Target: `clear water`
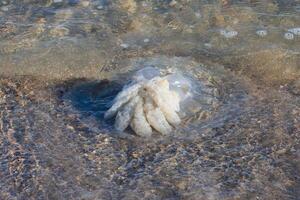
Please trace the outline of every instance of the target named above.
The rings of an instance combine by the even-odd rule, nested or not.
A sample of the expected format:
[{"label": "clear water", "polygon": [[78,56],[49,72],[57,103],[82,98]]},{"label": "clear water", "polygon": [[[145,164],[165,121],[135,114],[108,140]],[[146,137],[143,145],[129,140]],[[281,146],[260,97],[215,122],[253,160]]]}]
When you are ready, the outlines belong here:
[{"label": "clear water", "polygon": [[[61,1],[43,0],[0,0],[0,199],[201,199],[300,199],[300,35],[300,1],[296,0],[216,0],[212,1],[192,0],[113,0],[65,0]],[[112,122],[103,120],[103,114],[116,94],[136,70],[151,65],[158,67],[174,67],[196,75],[199,82],[212,81],[219,91],[218,106],[208,105],[207,113],[190,117],[168,138],[156,135],[150,141],[129,133],[119,135],[111,128]]]}]

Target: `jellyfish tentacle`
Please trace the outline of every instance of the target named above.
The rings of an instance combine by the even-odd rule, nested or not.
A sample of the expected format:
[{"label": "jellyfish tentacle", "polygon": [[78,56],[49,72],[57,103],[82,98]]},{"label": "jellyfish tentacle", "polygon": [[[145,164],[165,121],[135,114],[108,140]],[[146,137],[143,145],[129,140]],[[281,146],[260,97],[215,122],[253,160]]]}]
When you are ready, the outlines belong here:
[{"label": "jellyfish tentacle", "polygon": [[148,137],[152,135],[152,129],[147,120],[144,111],[144,102],[143,98],[140,98],[135,108],[134,115],[133,117],[130,125],[131,127],[137,135]]},{"label": "jellyfish tentacle", "polygon": [[173,91],[167,90],[165,90],[161,92],[162,94],[161,96],[164,101],[165,102],[169,102],[169,105],[174,111],[179,112],[180,110],[180,98],[178,94],[179,93],[177,93]]},{"label": "jellyfish tentacle", "polygon": [[140,96],[136,95],[138,96],[133,97],[122,109],[118,111],[115,121],[115,126],[116,130],[120,131],[124,131],[129,125],[134,113],[135,108],[140,98]]},{"label": "jellyfish tentacle", "polygon": [[160,111],[159,107],[155,107],[154,104],[153,99],[152,101],[151,97],[147,96],[145,99],[145,103],[144,106],[146,118],[149,124],[157,131],[163,134],[163,135],[167,135],[172,131],[172,127],[169,124],[161,110]]},{"label": "jellyfish tentacle", "polygon": [[150,81],[145,87],[147,91],[147,92],[158,106],[160,110],[161,110],[168,122],[174,126],[176,126],[181,123],[181,119],[180,118],[176,112],[176,110],[179,110],[179,97],[177,98],[172,98],[172,95],[166,86],[167,86],[166,80],[158,79],[158,78]]},{"label": "jellyfish tentacle", "polygon": [[155,85],[153,85],[157,88],[155,88],[156,94],[160,94],[158,95],[162,98],[163,102],[167,103],[168,101],[168,106],[172,109],[177,112],[180,110],[180,106],[179,104],[180,100],[179,95],[175,92],[170,90],[170,88],[169,81],[165,78],[162,79],[157,81]]},{"label": "jellyfish tentacle", "polygon": [[130,101],[133,97],[137,95],[139,90],[141,86],[140,84],[135,84],[131,86],[127,88],[126,88],[118,94],[114,100],[114,103],[109,110],[105,112],[104,118],[107,119],[111,118],[119,111],[121,107]]},{"label": "jellyfish tentacle", "polygon": [[168,76],[162,77],[151,74],[151,76],[137,80],[133,80],[134,84],[123,88],[123,89],[115,98],[112,106],[105,114],[105,118],[109,118],[115,116],[115,128],[119,131],[123,131],[130,125],[133,131],[138,135],[146,137],[151,136],[154,130],[164,135],[168,135],[173,129],[175,127],[181,123],[181,117],[185,115],[180,112],[184,105],[183,102],[190,99],[191,85],[187,80],[179,76]]}]

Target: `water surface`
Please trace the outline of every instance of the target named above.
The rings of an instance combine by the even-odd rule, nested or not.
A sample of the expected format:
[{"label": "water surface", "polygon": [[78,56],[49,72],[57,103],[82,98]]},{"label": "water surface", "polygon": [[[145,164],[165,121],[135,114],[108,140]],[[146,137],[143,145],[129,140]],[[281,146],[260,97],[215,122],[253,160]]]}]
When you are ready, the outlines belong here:
[{"label": "water surface", "polygon": [[[61,1],[43,0],[0,0],[0,199],[213,199],[300,199],[300,41],[300,2],[296,0],[238,0],[203,1],[195,0],[136,0],[65,0]],[[217,107],[210,108],[206,117],[196,115],[190,118],[170,137],[163,137],[157,134],[150,140],[143,139],[128,131],[123,135],[117,134],[111,126],[112,122],[102,120],[108,104],[135,71],[150,63],[162,67],[177,67],[195,74],[205,72],[198,81],[213,80],[220,92]]]}]

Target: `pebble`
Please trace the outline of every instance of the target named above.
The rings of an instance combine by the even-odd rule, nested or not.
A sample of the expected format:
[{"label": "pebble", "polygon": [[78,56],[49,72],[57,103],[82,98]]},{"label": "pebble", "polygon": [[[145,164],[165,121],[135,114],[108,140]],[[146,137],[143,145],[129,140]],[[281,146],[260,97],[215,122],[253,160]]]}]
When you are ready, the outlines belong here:
[{"label": "pebble", "polygon": [[300,36],[300,27],[296,27],[298,28],[294,28],[288,29],[288,32],[290,32],[294,34],[295,35],[296,35]]},{"label": "pebble", "polygon": [[80,5],[84,7],[88,7],[90,4],[90,2],[88,1],[82,1],[81,0]]},{"label": "pebble", "polygon": [[148,3],[146,2],[142,2],[142,6],[144,7],[148,7]]},{"label": "pebble", "polygon": [[150,42],[150,41],[147,37],[145,40],[144,38],[144,43],[146,43]]},{"label": "pebble", "polygon": [[1,10],[5,12],[9,10],[9,7],[8,6],[4,6],[0,8],[2,9]]},{"label": "pebble", "polygon": [[169,6],[173,7],[176,6],[177,2],[174,0],[172,0],[169,4]]},{"label": "pebble", "polygon": [[235,37],[239,34],[238,33],[237,31],[232,31],[222,30],[221,29],[220,34],[226,38],[230,39]]},{"label": "pebble", "polygon": [[53,0],[53,3],[62,3],[64,1],[62,0]]},{"label": "pebble", "polygon": [[10,3],[7,1],[2,1],[1,0],[0,5],[8,5]]},{"label": "pebble", "polygon": [[134,0],[122,0],[120,1],[121,3],[121,7],[125,10],[130,13],[135,13],[137,9],[137,2]]},{"label": "pebble", "polygon": [[211,48],[212,46],[212,44],[210,43],[205,43],[204,46],[208,48]]},{"label": "pebble", "polygon": [[105,144],[110,144],[112,140],[110,139],[112,138],[105,138],[104,141]]},{"label": "pebble", "polygon": [[55,37],[61,37],[65,36],[69,34],[69,29],[65,27],[61,26],[58,26],[56,27],[50,31],[50,34]]},{"label": "pebble", "polygon": [[123,43],[120,45],[123,49],[125,49],[129,48],[129,44]]},{"label": "pebble", "polygon": [[294,38],[294,34],[290,32],[286,32],[284,35],[284,38],[288,40],[293,40]]},{"label": "pebble", "polygon": [[99,4],[96,8],[99,10],[105,9],[104,8],[104,6],[100,5]]},{"label": "pebble", "polygon": [[267,36],[268,33],[267,30],[257,30],[256,33],[258,36],[263,37]]},{"label": "pebble", "polygon": [[200,12],[196,12],[195,15],[197,18],[201,18],[202,16]]}]

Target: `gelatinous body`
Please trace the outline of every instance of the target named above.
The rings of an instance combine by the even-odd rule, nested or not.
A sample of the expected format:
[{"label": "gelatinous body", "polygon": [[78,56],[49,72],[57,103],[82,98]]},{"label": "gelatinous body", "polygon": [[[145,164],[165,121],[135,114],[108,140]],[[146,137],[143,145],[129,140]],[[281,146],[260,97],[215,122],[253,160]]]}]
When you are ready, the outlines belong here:
[{"label": "gelatinous body", "polygon": [[151,136],[152,132],[152,129],[147,120],[145,115],[144,108],[144,100],[141,98],[140,98],[138,103],[137,104],[134,112],[134,116],[133,117],[130,125],[133,130],[139,135],[147,137]]},{"label": "gelatinous body", "polygon": [[170,90],[174,91],[178,94],[180,99],[183,100],[184,100],[190,96],[192,95],[191,88],[192,88],[192,84],[190,80],[179,74],[171,74],[173,75],[169,75],[166,77],[169,83]]},{"label": "gelatinous body", "polygon": [[133,115],[134,115],[134,111],[136,106],[140,99],[140,97],[138,96],[134,96],[130,102],[129,100],[129,103],[125,105],[122,109],[118,111],[118,113],[116,117],[115,124],[115,128],[119,131],[124,131],[128,126],[129,125]]},{"label": "gelatinous body", "polygon": [[169,134],[172,130],[172,128],[167,121],[164,115],[160,109],[159,107],[155,107],[153,100],[149,97],[146,97],[145,100],[145,112],[148,123],[156,130],[161,133],[165,135]]},{"label": "gelatinous body", "polygon": [[136,134],[143,136],[150,136],[153,129],[160,133],[165,135],[171,132],[174,127],[178,126],[182,122],[179,116],[180,108],[180,102],[184,101],[191,93],[191,84],[188,79],[181,75],[177,74],[173,74],[162,77],[160,75],[160,71],[152,67],[146,67],[136,72],[132,79],[130,86],[125,86],[121,92],[116,96],[110,109],[106,111],[105,116],[106,119],[114,117],[116,114],[115,123],[115,128],[119,131],[123,131],[130,125]]},{"label": "gelatinous body", "polygon": [[105,119],[107,119],[113,117],[120,108],[122,106],[126,103],[133,97],[137,95],[138,91],[141,86],[140,84],[136,84],[130,87],[124,88],[117,96],[114,101],[115,102],[111,108],[105,113]]}]

